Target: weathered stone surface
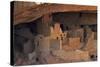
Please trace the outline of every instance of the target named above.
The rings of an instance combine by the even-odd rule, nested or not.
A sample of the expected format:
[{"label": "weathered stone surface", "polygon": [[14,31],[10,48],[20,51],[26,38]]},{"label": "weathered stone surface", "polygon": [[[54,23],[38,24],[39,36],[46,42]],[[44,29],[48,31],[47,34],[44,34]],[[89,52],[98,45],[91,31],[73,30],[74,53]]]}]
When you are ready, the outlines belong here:
[{"label": "weathered stone surface", "polygon": [[60,48],[60,40],[55,39],[51,39],[50,42],[50,49],[53,50],[59,50]]},{"label": "weathered stone surface", "polygon": [[86,39],[83,41],[87,42],[88,40],[89,37],[90,39],[92,31],[90,27],[89,26],[86,26],[84,27],[85,33],[84,32],[85,37],[84,39]]},{"label": "weathered stone surface", "polygon": [[67,4],[69,5],[59,4],[48,4],[50,5],[46,4],[36,4],[32,2],[31,4],[29,1],[27,5],[26,2],[16,2],[18,3],[14,3],[14,12],[15,10],[14,15],[14,24],[25,23],[25,22],[28,23],[31,21],[33,21],[37,19],[38,18],[39,18],[44,15],[49,13],[64,12],[71,12],[69,11],[73,12],[71,11],[75,12],[78,11],[76,12],[83,11],[87,11],[91,13],[93,13],[90,11],[96,11],[97,9],[97,7],[95,6],[90,6],[76,5],[71,5]]},{"label": "weathered stone surface", "polygon": [[77,29],[73,29],[68,31],[68,37],[80,37],[81,41],[82,43],[83,41],[83,36],[84,38],[83,34],[84,36],[84,30],[81,28]]},{"label": "weathered stone surface", "polygon": [[73,51],[69,51],[59,50],[55,50],[57,51],[53,51],[53,55],[54,55],[66,61],[67,62],[82,61],[88,61],[90,59],[89,56],[88,52],[86,51],[79,51],[81,50]]},{"label": "weathered stone surface", "polygon": [[76,38],[67,38],[65,42],[65,43],[62,44],[62,48],[67,51],[71,51],[76,50],[81,48],[81,44],[80,39],[79,37],[74,37]]},{"label": "weathered stone surface", "polygon": [[84,29],[81,28],[76,30],[78,34],[79,38],[80,36],[80,41],[83,42],[84,40]]},{"label": "weathered stone surface", "polygon": [[[45,37],[41,35],[40,35],[38,36],[37,36],[35,40],[35,44],[36,46],[35,45],[36,49],[37,52],[48,53],[50,49],[50,38],[49,37]],[[45,54],[44,53],[44,55],[45,55]]]},{"label": "weathered stone surface", "polygon": [[36,52],[35,51],[33,52],[28,54],[29,60],[33,60],[31,59],[36,58]]},{"label": "weathered stone surface", "polygon": [[64,31],[64,35],[63,33],[64,39],[68,37],[68,31]]},{"label": "weathered stone surface", "polygon": [[51,64],[59,63],[63,63],[65,62],[60,59],[54,56],[50,55],[49,54],[46,58],[45,56],[46,63]]},{"label": "weathered stone surface", "polygon": [[80,38],[78,37],[74,38],[69,38],[69,46],[74,50],[75,49],[79,49],[80,47]]},{"label": "weathered stone surface", "polygon": [[37,25],[37,30],[38,34],[44,35],[45,36],[49,36],[50,34],[50,23],[46,22],[48,23],[38,22]]},{"label": "weathered stone surface", "polygon": [[33,52],[29,54],[28,53],[28,58],[31,64],[32,63],[36,63],[37,62],[36,59],[37,55],[35,51]]},{"label": "weathered stone surface", "polygon": [[[41,18],[40,18],[38,22],[36,22],[37,26],[36,24],[36,29],[37,33],[45,36],[49,36],[50,34],[50,22],[52,21],[52,17],[48,14],[43,15]],[[33,23],[34,23],[34,22],[33,21]]]},{"label": "weathered stone surface", "polygon": [[50,43],[49,37],[44,37],[40,40],[39,45],[40,51],[45,51],[43,52],[49,51],[49,47]]},{"label": "weathered stone surface", "polygon": [[23,49],[24,53],[28,54],[29,53],[33,52],[34,48],[33,46],[34,46],[31,40],[29,40],[25,43],[24,44]]},{"label": "weathered stone surface", "polygon": [[62,46],[68,46],[69,42],[68,43],[68,38],[64,38],[64,40],[62,42]]},{"label": "weathered stone surface", "polygon": [[94,33],[93,31],[90,35],[90,36],[87,41],[86,44],[86,46],[82,49],[85,50],[89,51],[90,56],[91,54],[95,54],[97,50],[96,46],[97,47],[96,43],[95,45],[94,37]]},{"label": "weathered stone surface", "polygon": [[41,65],[42,62],[42,64],[47,62],[43,59],[46,57],[47,57],[50,51],[48,50],[50,50],[49,45],[49,43],[50,45],[49,40],[50,42],[49,37],[45,37],[41,35],[39,36],[37,36],[35,41],[36,43],[36,52],[38,60]]}]

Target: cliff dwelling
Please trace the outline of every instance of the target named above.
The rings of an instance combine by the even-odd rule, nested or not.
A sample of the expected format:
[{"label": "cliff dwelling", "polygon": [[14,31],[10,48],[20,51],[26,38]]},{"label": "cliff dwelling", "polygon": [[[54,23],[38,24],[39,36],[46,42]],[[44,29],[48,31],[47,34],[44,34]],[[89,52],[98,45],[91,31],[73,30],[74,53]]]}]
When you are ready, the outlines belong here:
[{"label": "cliff dwelling", "polygon": [[96,6],[82,5],[64,4],[46,3],[39,3],[29,2],[17,1],[13,1],[15,2],[11,2],[11,16],[12,32],[13,44],[11,44],[12,57],[11,62],[14,62],[10,64],[13,65],[29,65],[46,64],[65,63],[77,62],[96,61],[97,59],[97,8]]}]

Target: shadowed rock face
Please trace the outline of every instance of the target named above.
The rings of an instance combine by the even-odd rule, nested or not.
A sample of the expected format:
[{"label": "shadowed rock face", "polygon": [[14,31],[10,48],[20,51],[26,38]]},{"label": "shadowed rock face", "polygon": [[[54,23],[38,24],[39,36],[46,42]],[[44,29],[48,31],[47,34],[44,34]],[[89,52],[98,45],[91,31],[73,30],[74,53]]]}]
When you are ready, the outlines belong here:
[{"label": "shadowed rock face", "polygon": [[13,33],[14,37],[14,41],[13,39],[14,43],[14,51],[15,49],[14,54],[15,58],[15,62],[17,65],[21,65],[19,63],[23,64],[23,63],[27,64],[29,63],[25,61],[28,61],[24,59],[27,59],[29,53],[31,53],[35,50],[34,37],[34,36],[30,30],[30,28],[26,25],[28,24],[23,24],[21,25],[17,26],[19,25],[15,26],[14,31],[14,35]]}]

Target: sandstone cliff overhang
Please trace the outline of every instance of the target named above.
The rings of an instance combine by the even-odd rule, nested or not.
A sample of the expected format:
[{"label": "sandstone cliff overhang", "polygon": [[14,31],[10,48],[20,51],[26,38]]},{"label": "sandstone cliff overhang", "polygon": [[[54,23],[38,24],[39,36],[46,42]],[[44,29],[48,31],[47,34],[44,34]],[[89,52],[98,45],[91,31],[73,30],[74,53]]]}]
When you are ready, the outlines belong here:
[{"label": "sandstone cliff overhang", "polygon": [[14,25],[22,23],[27,23],[35,20],[46,14],[49,14],[50,12],[50,14],[58,12],[83,12],[83,13],[85,12],[88,13],[86,12],[91,13],[96,13],[97,11],[97,7],[95,6],[79,5],[73,5],[69,4],[71,5],[67,4],[57,4],[51,3],[53,4],[49,3],[50,4],[46,3],[43,3],[37,4],[33,2],[19,2],[15,1],[17,2],[14,2],[13,8],[14,6],[13,13],[13,19]]}]

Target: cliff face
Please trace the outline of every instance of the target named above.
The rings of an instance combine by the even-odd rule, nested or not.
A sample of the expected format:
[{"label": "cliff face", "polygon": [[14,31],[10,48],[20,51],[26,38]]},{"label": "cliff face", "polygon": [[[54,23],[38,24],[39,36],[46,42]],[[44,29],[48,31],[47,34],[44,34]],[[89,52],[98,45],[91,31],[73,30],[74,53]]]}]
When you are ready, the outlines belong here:
[{"label": "cliff face", "polygon": [[[60,12],[83,12],[84,11],[90,13],[96,13],[97,7],[96,6],[92,6],[80,5],[72,5],[58,4],[49,4],[47,3],[37,4],[33,2],[14,2],[14,6],[13,4],[14,8],[13,16],[14,18],[13,17],[14,21],[14,25],[21,23],[27,23],[35,20],[41,17],[46,14],[50,14]],[[80,19],[85,19],[83,17]]]}]

